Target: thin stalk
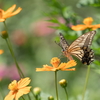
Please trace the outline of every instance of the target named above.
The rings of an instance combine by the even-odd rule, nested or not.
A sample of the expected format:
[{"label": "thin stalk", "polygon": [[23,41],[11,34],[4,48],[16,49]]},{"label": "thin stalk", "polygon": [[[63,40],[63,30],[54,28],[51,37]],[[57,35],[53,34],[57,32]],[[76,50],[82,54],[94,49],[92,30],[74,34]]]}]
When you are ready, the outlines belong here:
[{"label": "thin stalk", "polygon": [[82,96],[82,100],[84,100],[84,98],[87,86],[89,77],[90,71],[90,66],[89,64],[87,71],[85,82],[85,83]]},{"label": "thin stalk", "polygon": [[22,96],[21,98],[24,100],[26,99]]},{"label": "thin stalk", "polygon": [[[9,49],[12,56],[16,65],[18,72],[21,78],[24,78],[25,77],[17,62],[15,55],[13,51],[9,37],[9,35],[7,39],[5,39]],[[4,25],[7,32],[8,34],[7,27],[5,22],[4,20]],[[30,95],[29,97],[29,93],[28,96],[29,100],[31,100]],[[24,99],[24,98],[23,97],[23,99]]]},{"label": "thin stalk", "polygon": [[58,92],[57,81],[57,71],[55,71],[55,83],[56,95],[57,100],[58,100]]},{"label": "thin stalk", "polygon": [[[8,38],[5,39],[9,49],[12,56],[16,65],[18,72],[21,78],[24,78],[24,75],[20,68],[18,64],[15,56],[13,51],[9,37],[8,35]],[[4,23],[5,28],[8,34],[7,28],[7,26],[4,20],[3,24]]]},{"label": "thin stalk", "polygon": [[10,43],[10,39],[8,42],[9,37],[8,39],[5,39],[8,47],[13,58],[15,63],[18,70],[18,72],[21,78],[25,77],[24,76],[18,64],[15,56]]},{"label": "thin stalk", "polygon": [[64,88],[66,96],[67,99],[65,100],[68,100],[68,93],[66,87]]},{"label": "thin stalk", "polygon": [[0,91],[2,98],[2,100],[4,99],[4,95],[3,90],[1,85],[0,84],[0,89],[1,93]]}]

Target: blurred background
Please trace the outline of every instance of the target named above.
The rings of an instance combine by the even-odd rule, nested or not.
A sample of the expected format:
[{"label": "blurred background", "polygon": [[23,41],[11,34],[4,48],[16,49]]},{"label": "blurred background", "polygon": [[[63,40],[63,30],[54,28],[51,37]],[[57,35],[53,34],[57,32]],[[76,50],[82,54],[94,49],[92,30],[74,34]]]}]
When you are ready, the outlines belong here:
[{"label": "blurred background", "polygon": [[[74,23],[74,25],[81,24],[84,18],[89,17],[93,17],[94,21],[94,24],[100,24],[100,1],[98,0],[44,0],[0,0],[0,8],[6,11],[6,10],[14,4],[15,4],[17,5],[16,9],[21,6],[22,10],[19,14],[7,19],[6,22],[8,28],[9,34],[14,52],[16,56],[18,62],[20,66],[26,77],[30,77],[32,80],[31,84],[33,87],[40,87],[42,91],[42,100],[46,100],[49,95],[55,96],[55,95],[54,72],[36,72],[36,68],[42,68],[44,64],[46,64],[50,65],[50,61],[52,57],[60,57],[61,61],[63,62],[67,62],[67,60],[63,55],[62,57],[61,49],[55,42],[55,41],[59,41],[59,37],[58,33],[62,31],[64,35],[69,43],[70,44],[78,37],[83,33],[80,31],[74,31],[70,28]],[[84,86],[87,69],[87,66],[82,64],[76,57],[75,59],[77,62],[76,71],[72,72],[60,71],[58,73],[58,81],[62,79],[66,79],[68,82],[68,86],[67,88],[69,96],[69,100],[80,100],[83,90],[83,86]],[[100,98],[100,88],[99,90],[100,82],[100,33],[100,29],[98,29],[96,34],[93,40],[92,49],[94,50],[95,56],[95,60],[91,65],[91,70],[88,83],[85,100],[99,100]],[[4,39],[0,36],[0,49],[4,50],[4,52],[0,57],[0,76],[1,80],[0,82],[0,86],[3,90],[3,94],[5,95],[7,94],[9,90],[7,88],[8,84],[14,79],[18,80],[20,79],[13,60],[6,43]],[[59,90],[59,94],[60,100],[65,100],[65,95],[63,89],[58,85]],[[4,26],[2,22],[0,22],[0,31],[4,31]],[[2,98],[0,95],[0,100],[2,100]]]}]

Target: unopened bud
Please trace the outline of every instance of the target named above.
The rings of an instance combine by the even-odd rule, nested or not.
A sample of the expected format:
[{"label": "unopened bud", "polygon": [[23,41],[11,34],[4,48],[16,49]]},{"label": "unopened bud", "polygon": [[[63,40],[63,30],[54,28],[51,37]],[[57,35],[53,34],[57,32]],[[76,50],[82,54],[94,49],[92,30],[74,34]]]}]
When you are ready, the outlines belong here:
[{"label": "unopened bud", "polygon": [[33,89],[33,93],[36,95],[39,95],[41,91],[42,90],[38,87],[36,87]]},{"label": "unopened bud", "polygon": [[2,31],[1,34],[2,38],[6,39],[7,37],[8,39],[8,35],[7,31]]},{"label": "unopened bud", "polygon": [[63,88],[67,87],[67,81],[64,79],[63,79],[59,81],[59,83]]},{"label": "unopened bud", "polygon": [[48,99],[49,100],[54,100],[54,97],[53,96],[49,96]]}]

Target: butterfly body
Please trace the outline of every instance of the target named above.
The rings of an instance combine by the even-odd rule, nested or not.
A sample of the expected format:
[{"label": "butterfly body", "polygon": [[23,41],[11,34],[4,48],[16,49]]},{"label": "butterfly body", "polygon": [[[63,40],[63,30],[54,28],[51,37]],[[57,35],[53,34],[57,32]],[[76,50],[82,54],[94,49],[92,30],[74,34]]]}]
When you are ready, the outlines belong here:
[{"label": "butterfly body", "polygon": [[92,62],[94,57],[94,53],[92,49],[90,49],[90,47],[92,43],[93,38],[96,33],[96,31],[91,31],[82,35],[77,39],[70,45],[69,45],[62,34],[60,32],[60,43],[59,44],[63,51],[63,54],[70,60],[72,60],[73,59],[71,55],[73,55],[77,57],[79,60],[80,58],[80,60],[83,64],[87,64],[88,65]]}]

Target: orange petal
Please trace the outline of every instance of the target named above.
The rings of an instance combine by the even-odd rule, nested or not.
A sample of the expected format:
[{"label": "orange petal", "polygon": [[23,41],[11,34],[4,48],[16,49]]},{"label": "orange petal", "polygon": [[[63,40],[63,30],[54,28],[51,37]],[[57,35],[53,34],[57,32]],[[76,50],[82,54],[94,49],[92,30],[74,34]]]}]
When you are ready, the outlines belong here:
[{"label": "orange petal", "polygon": [[24,88],[23,88],[18,91],[15,97],[15,100],[18,100],[22,95],[27,94],[31,91],[30,90],[31,86],[29,86]]},{"label": "orange petal", "polygon": [[61,63],[59,68],[62,70],[66,69],[67,70],[66,68],[69,68],[75,66],[77,63],[73,60],[71,60],[67,63]]},{"label": "orange petal", "polygon": [[0,19],[0,23],[1,22],[5,21],[5,19]]},{"label": "orange petal", "polygon": [[98,25],[94,25],[94,27],[92,27],[92,30],[97,30],[95,29],[100,28],[100,24],[96,24]]},{"label": "orange petal", "polygon": [[83,22],[85,25],[91,25],[93,21],[93,18],[92,17],[88,17],[84,19]]},{"label": "orange petal", "polygon": [[18,82],[18,89],[22,88],[28,85],[30,82],[31,81],[30,78],[26,77],[28,78],[24,78],[19,81]]},{"label": "orange petal", "polygon": [[23,9],[19,7],[17,10],[7,16],[7,18],[8,18],[17,14]]},{"label": "orange petal", "polygon": [[72,26],[71,29],[77,31],[84,30],[88,27],[85,25],[83,25],[79,24],[81,25]]},{"label": "orange petal", "polygon": [[69,68],[77,65],[78,64],[74,61],[76,60],[70,60],[66,65],[65,69],[66,68]]},{"label": "orange petal", "polygon": [[2,50],[0,50],[0,54],[1,54],[5,51]]},{"label": "orange petal", "polygon": [[6,97],[5,96],[4,100],[13,100],[15,96],[16,95],[12,92],[14,91],[10,91]]},{"label": "orange petal", "polygon": [[72,69],[60,69],[63,71],[75,71],[77,69],[74,68],[70,68]]},{"label": "orange petal", "polygon": [[7,15],[11,13],[12,11],[13,13],[14,8],[15,10],[16,4],[15,4],[7,10],[5,11],[4,15]]}]

